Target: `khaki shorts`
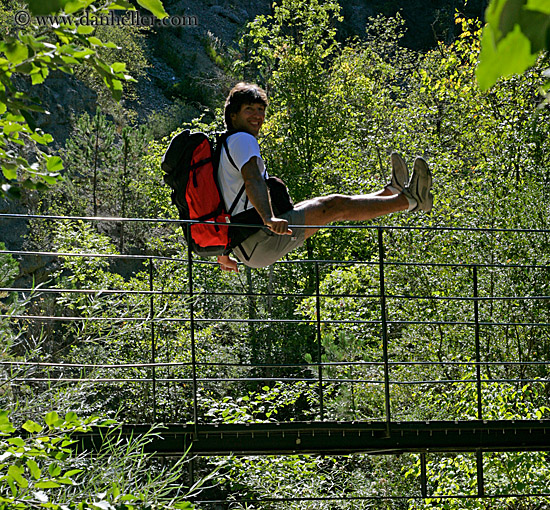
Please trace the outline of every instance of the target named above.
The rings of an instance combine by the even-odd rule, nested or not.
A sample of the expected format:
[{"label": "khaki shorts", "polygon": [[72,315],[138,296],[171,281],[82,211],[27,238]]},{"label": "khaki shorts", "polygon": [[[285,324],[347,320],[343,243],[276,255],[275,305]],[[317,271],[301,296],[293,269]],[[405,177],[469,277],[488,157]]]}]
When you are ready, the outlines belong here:
[{"label": "khaki shorts", "polygon": [[[254,268],[259,268],[269,266],[291,251],[302,246],[305,240],[305,228],[299,228],[291,227],[293,235],[279,235],[272,232],[268,228],[263,228],[245,240],[237,247],[232,250],[239,261],[248,266]],[[289,225],[304,225],[305,221],[305,214],[304,210],[296,210],[292,209],[278,217],[288,220]]]}]

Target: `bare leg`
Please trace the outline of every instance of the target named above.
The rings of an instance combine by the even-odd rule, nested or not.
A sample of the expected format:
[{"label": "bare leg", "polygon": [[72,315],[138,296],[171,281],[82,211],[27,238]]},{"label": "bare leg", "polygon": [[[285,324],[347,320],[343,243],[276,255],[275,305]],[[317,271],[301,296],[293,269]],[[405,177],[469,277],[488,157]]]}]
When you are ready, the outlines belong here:
[{"label": "bare leg", "polygon": [[374,193],[370,194],[370,196],[393,196],[397,194],[391,192],[387,187],[386,187],[381,190]]},{"label": "bare leg", "polygon": [[[408,209],[409,203],[405,195],[386,195],[383,191],[378,194],[349,196],[336,194],[307,200],[296,205],[294,209],[303,209],[305,213],[305,225],[321,226],[336,221],[362,221],[369,220],[392,213]],[[318,228],[306,228],[306,238],[310,237],[317,232]]]}]

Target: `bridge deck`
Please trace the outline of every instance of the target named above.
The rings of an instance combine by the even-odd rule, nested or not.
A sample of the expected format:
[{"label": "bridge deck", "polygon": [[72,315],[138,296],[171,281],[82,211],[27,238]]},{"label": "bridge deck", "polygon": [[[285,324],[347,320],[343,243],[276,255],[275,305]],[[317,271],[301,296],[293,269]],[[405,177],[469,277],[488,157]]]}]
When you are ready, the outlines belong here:
[{"label": "bridge deck", "polygon": [[[168,424],[159,429],[159,434],[147,447],[147,452],[162,455],[181,455],[190,447],[194,455],[227,455],[234,454],[245,455],[306,454],[349,454],[353,453],[390,454],[409,452],[461,452],[550,450],[550,420],[492,421],[464,421],[386,422],[312,422],[229,424]],[[78,438],[83,447],[90,450],[97,449],[102,441],[101,433],[82,433]],[[149,424],[123,425],[121,435],[127,437],[143,434],[151,428]]]}]

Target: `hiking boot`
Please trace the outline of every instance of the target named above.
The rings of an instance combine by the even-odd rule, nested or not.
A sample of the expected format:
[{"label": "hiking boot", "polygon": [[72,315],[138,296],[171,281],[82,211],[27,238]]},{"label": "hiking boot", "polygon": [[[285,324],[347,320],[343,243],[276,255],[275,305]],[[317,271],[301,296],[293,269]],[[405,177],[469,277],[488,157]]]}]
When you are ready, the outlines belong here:
[{"label": "hiking boot", "polygon": [[391,152],[391,158],[392,170],[390,180],[385,187],[391,191],[395,194],[401,193],[403,189],[407,184],[409,180],[409,175],[407,166],[400,154],[396,152]]},{"label": "hiking boot", "polygon": [[[414,212],[420,210],[428,212],[433,208],[433,196],[431,192],[432,178],[430,170],[425,160],[421,157],[417,157],[414,162],[413,171],[410,181],[407,186],[403,188],[403,194],[408,198],[411,205],[409,209],[410,212]],[[410,200],[413,199],[416,203],[416,205]]]}]

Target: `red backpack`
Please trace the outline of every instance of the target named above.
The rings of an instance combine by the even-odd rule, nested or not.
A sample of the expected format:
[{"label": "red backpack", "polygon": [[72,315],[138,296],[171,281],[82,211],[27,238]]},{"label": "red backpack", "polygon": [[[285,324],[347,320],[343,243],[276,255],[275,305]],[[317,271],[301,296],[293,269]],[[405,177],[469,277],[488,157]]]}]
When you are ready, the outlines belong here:
[{"label": "red backpack", "polygon": [[[237,246],[248,237],[261,228],[263,221],[255,209],[251,208],[232,216],[233,211],[245,191],[244,183],[230,207],[226,208],[218,183],[218,170],[222,147],[224,147],[229,160],[234,167],[238,168],[229,152],[226,139],[237,131],[218,133],[214,142],[204,133],[185,130],[174,137],[162,159],[161,167],[165,173],[163,181],[173,189],[171,196],[172,202],[178,208],[180,220],[193,220],[210,223],[193,223],[189,226],[183,225],[184,235],[188,244],[195,253],[202,256],[209,256],[229,253],[233,247]],[[269,191],[274,214],[281,214],[293,208],[293,204],[285,185],[278,177],[269,177],[266,181]],[[245,226],[226,225],[232,221]]]},{"label": "red backpack", "polygon": [[[188,244],[196,254],[203,256],[219,255],[230,251],[231,235],[229,226],[215,224],[218,223],[230,223],[231,214],[245,190],[244,184],[232,204],[227,210],[223,200],[218,181],[218,169],[222,145],[231,132],[217,134],[215,143],[204,133],[185,130],[174,137],[162,158],[161,167],[165,173],[163,181],[173,189],[171,196],[172,202],[178,208],[180,220],[210,221],[212,224],[197,223],[183,226],[184,235]],[[225,144],[228,157],[233,165],[236,166],[227,150],[227,144]]]}]

